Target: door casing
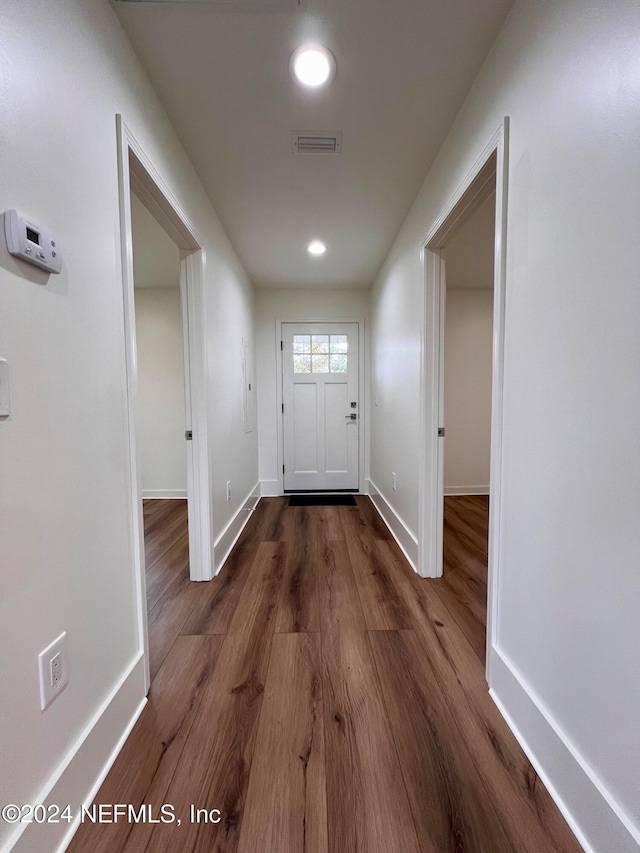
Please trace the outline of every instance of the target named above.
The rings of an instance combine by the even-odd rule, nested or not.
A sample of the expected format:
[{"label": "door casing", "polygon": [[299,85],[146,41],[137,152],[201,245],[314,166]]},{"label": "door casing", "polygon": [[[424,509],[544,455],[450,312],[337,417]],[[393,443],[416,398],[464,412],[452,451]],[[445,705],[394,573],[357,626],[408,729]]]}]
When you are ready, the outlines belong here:
[{"label": "door casing", "polygon": [[131,526],[134,577],[138,622],[139,647],[145,658],[145,679],[147,692],[150,686],[141,469],[137,451],[136,416],[138,388],[131,211],[131,194],[132,188],[180,249],[180,280],[185,372],[185,428],[193,432],[193,440],[186,441],[190,575],[192,581],[208,580],[213,577],[212,525],[205,384],[206,344],[203,321],[203,295],[205,260],[203,242],[156,169],[123,120],[121,115],[116,115],[123,304],[128,414],[128,501]]},{"label": "door casing", "polygon": [[422,431],[419,466],[419,574],[424,577],[440,577],[443,569],[443,517],[444,499],[443,476],[444,463],[443,442],[438,436],[438,429],[444,426],[443,394],[445,269],[441,251],[447,239],[484,201],[495,188],[496,196],[495,229],[492,385],[490,489],[488,573],[486,677],[491,686],[491,652],[496,640],[502,507],[503,403],[505,318],[508,149],[509,120],[506,116],[456,191],[443,208],[421,243],[421,253],[425,282],[424,308],[422,317],[420,403]]}]

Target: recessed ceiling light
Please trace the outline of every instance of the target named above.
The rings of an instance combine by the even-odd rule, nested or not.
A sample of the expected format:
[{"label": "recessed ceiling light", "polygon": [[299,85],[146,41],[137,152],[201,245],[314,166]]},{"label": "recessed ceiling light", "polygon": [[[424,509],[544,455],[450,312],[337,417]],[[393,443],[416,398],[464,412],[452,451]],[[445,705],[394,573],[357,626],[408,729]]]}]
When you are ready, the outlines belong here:
[{"label": "recessed ceiling light", "polygon": [[311,254],[316,256],[321,255],[325,253],[327,248],[325,244],[318,240],[313,240],[307,247],[307,251]]},{"label": "recessed ceiling light", "polygon": [[299,82],[308,87],[319,87],[333,79],[336,71],[335,59],[329,50],[320,46],[304,46],[296,50],[292,55],[290,63],[290,68],[293,75]]}]

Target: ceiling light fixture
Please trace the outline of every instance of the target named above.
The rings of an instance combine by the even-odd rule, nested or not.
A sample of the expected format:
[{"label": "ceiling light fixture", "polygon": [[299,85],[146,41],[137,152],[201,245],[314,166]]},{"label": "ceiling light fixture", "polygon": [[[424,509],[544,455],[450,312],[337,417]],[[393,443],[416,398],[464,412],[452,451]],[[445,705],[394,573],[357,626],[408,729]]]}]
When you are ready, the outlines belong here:
[{"label": "ceiling light fixture", "polygon": [[292,74],[299,82],[308,87],[315,88],[324,85],[332,80],[336,72],[336,60],[327,48],[313,45],[300,47],[291,55],[290,68]]},{"label": "ceiling light fixture", "polygon": [[311,254],[316,256],[323,255],[326,251],[327,247],[324,243],[318,240],[313,240],[307,247],[307,251]]}]

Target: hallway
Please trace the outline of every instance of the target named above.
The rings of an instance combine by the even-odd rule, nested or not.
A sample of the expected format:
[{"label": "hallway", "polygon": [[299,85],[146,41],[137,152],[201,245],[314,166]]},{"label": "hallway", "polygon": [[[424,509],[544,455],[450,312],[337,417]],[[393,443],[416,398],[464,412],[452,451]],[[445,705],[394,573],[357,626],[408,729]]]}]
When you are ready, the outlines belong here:
[{"label": "hallway", "polygon": [[[466,632],[459,586],[474,585],[473,560],[462,558],[441,582],[424,581],[413,573],[367,497],[359,496],[357,507],[288,507],[286,498],[262,499],[220,575],[209,584],[173,583],[154,605],[174,637],[163,661],[157,655],[149,701],[96,798],[96,802],[148,804],[157,820],[162,804],[171,804],[183,825],[121,821],[95,827],[84,821],[69,849],[73,851],[240,851],[262,853],[299,853],[315,851],[385,853],[464,851],[475,853],[572,851],[580,848],[488,695],[474,630]],[[190,822],[190,806],[222,812],[220,823]],[[476,535],[481,535],[482,499],[470,500]]]}]

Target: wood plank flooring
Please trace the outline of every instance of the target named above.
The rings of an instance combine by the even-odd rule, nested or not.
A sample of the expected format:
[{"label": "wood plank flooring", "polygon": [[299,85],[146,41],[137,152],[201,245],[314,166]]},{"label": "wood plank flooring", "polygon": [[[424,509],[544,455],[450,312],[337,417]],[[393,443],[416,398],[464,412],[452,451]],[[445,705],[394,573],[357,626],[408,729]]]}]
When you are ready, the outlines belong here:
[{"label": "wood plank flooring", "polygon": [[444,501],[443,578],[431,582],[435,593],[441,597],[484,665],[486,655],[487,561],[489,504],[489,496],[447,496]]},{"label": "wood plank flooring", "polygon": [[[172,805],[182,824],[120,823],[81,826],[69,849],[74,853],[86,851],[261,853],[541,853],[581,849],[488,695],[483,666],[486,613],[486,546],[488,506],[487,498],[447,498],[445,506],[445,574],[438,582],[416,577],[367,497],[357,496],[357,507],[288,507],[286,498],[262,498],[221,573],[211,583],[189,583],[185,546],[186,506],[144,506],[148,549],[155,558],[147,567],[153,680],[148,703],[95,801],[151,805],[155,817],[163,803]],[[189,820],[191,804],[217,818],[219,822]]]}]

